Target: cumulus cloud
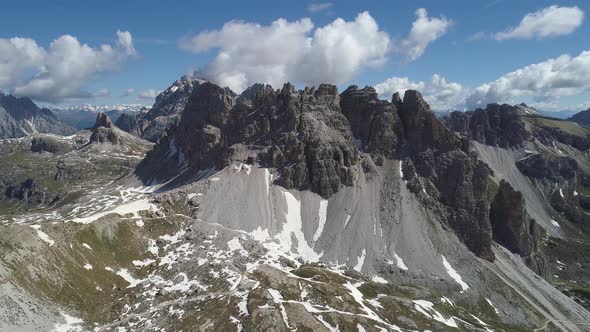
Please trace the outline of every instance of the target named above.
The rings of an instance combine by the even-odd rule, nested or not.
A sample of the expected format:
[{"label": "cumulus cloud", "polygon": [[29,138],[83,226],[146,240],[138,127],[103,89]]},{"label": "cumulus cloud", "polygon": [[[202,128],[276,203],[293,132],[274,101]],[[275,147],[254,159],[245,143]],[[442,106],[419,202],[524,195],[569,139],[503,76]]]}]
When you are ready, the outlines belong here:
[{"label": "cumulus cloud", "polygon": [[590,90],[590,51],[584,51],[575,57],[565,54],[553,59],[530,65],[506,74],[492,82],[483,84],[472,91],[465,102],[468,107],[484,106],[488,103],[495,102],[508,102],[527,97],[532,98],[537,102],[553,100],[562,97],[576,95]]},{"label": "cumulus cloud", "polygon": [[178,43],[181,48],[196,53],[201,53],[218,48],[217,56],[198,71],[199,75],[224,86],[228,86],[235,91],[240,92],[250,85],[259,82],[268,83],[277,87],[290,80],[307,84],[315,84],[326,82],[339,84],[348,81],[357,73],[366,67],[377,66],[386,63],[391,41],[388,34],[380,30],[378,25],[368,12],[362,12],[352,21],[346,21],[340,18],[323,27],[315,28],[311,20],[307,18],[291,22],[284,19],[278,19],[267,26],[239,21],[232,21],[225,23],[222,29],[202,32],[190,38],[184,38]]},{"label": "cumulus cloud", "polygon": [[138,98],[143,99],[151,100],[155,99],[160,92],[160,91],[153,89],[150,89],[143,91],[138,94]]},{"label": "cumulus cloud", "polygon": [[536,38],[540,39],[544,38],[561,36],[570,34],[576,30],[583,23],[584,13],[578,6],[570,7],[561,7],[553,5],[536,12],[526,14],[518,26],[509,28],[505,31],[494,34],[495,39],[501,41],[509,39],[529,39]]},{"label": "cumulus cloud", "polygon": [[413,82],[407,77],[392,77],[374,86],[381,99],[390,99],[394,92],[399,92],[403,96],[406,90],[416,90],[420,91],[425,99],[431,106],[434,110],[445,110],[462,108],[464,101],[466,90],[460,83],[448,82],[445,78],[436,74],[432,76],[430,81],[425,81]]},{"label": "cumulus cloud", "polygon": [[0,88],[11,89],[15,95],[27,96],[40,101],[57,102],[65,99],[94,97],[93,93],[83,90],[83,85],[101,73],[116,70],[128,59],[136,54],[131,35],[128,31],[117,31],[117,41],[112,45],[105,44],[95,48],[85,44],[81,44],[74,36],[64,35],[51,42],[48,48],[43,48],[30,38],[20,38],[0,39]]},{"label": "cumulus cloud", "polygon": [[471,109],[485,106],[490,103],[507,103],[514,104],[530,100],[534,106],[543,109],[574,109],[583,108],[582,104],[575,107],[562,105],[563,98],[579,95],[590,92],[590,51],[584,51],[574,57],[567,54],[538,63],[529,65],[503,75],[494,81],[482,84],[476,87],[467,87],[458,83],[448,82],[444,77],[434,74],[430,81],[413,81],[406,77],[392,77],[374,86],[382,99],[390,99],[392,94],[397,91],[403,94],[408,89],[421,91],[425,99],[436,110],[459,109]]},{"label": "cumulus cloud", "polygon": [[312,3],[308,5],[308,11],[311,13],[315,13],[327,10],[333,7],[333,3],[331,2],[327,2],[323,3]]},{"label": "cumulus cloud", "polygon": [[420,8],[416,10],[417,19],[413,23],[408,37],[402,40],[400,46],[397,47],[397,51],[405,54],[407,61],[413,61],[423,55],[428,45],[448,32],[453,23],[453,21],[442,16],[438,18],[434,17],[434,18],[429,17],[425,8]]},{"label": "cumulus cloud", "polygon": [[39,71],[43,69],[44,61],[47,55],[46,51],[42,48],[38,46],[34,40],[27,38],[15,38],[5,39],[0,38],[0,87],[6,88],[23,82],[25,73],[29,70],[35,70]]}]

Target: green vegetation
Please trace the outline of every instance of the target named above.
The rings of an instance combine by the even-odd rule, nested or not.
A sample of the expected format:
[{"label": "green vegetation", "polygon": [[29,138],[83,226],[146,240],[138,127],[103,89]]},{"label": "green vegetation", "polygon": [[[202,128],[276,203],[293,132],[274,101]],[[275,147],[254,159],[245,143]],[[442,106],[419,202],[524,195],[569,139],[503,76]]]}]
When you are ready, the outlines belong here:
[{"label": "green vegetation", "polygon": [[590,129],[582,126],[574,122],[544,117],[524,117],[524,119],[533,125],[538,125],[551,127],[559,129],[577,136],[584,137],[590,134]]}]

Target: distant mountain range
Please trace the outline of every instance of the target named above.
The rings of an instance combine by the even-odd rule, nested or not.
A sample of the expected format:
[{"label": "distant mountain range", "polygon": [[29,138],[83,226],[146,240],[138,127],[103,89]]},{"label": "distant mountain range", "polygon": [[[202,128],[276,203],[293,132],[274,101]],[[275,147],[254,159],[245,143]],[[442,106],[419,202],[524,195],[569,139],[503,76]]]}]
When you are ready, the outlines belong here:
[{"label": "distant mountain range", "polygon": [[74,133],[75,129],[60,120],[50,109],[44,108],[40,108],[30,99],[26,97],[17,97],[10,95],[6,95],[0,92],[0,138],[12,138],[21,137],[37,133],[49,133],[63,135],[69,135]]},{"label": "distant mountain range", "polygon": [[590,125],[590,107],[588,110],[579,112],[575,114],[568,119],[571,121],[576,122],[583,125]]},{"label": "distant mountain range", "polygon": [[145,105],[137,104],[98,105],[83,104],[81,105],[77,105],[62,107],[51,107],[51,109],[62,121],[75,128],[80,130],[86,128],[91,127],[94,123],[98,112],[104,112],[114,121],[116,121],[122,113],[129,112],[134,114],[144,109],[148,110]]},{"label": "distant mountain range", "polygon": [[74,105],[58,107],[47,107],[50,109],[57,112],[74,111],[100,112],[104,112],[113,110],[126,111],[133,111],[137,112],[146,107],[146,105],[138,104],[126,104],[104,105],[100,105],[82,104],[80,105]]}]

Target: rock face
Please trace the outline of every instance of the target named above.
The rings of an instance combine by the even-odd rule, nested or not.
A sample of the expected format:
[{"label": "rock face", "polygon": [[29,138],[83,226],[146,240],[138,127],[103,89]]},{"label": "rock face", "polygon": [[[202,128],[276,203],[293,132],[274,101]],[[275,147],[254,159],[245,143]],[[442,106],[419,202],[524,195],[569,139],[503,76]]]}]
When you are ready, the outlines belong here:
[{"label": "rock face", "polygon": [[[139,136],[149,141],[156,142],[161,136],[165,130],[176,124],[181,114],[184,110],[193,90],[206,81],[201,79],[195,78],[188,76],[184,76],[176,81],[168,88],[157,96],[154,104],[150,110],[139,114],[136,120],[138,124],[137,128],[139,132]],[[127,131],[126,126],[123,126],[122,129]],[[134,134],[132,129],[130,133]]]},{"label": "rock face", "polygon": [[50,197],[50,196],[46,189],[41,186],[38,182],[32,179],[28,179],[20,183],[14,184],[8,186],[5,192],[5,196],[10,199],[17,199],[23,201],[27,206],[32,207],[50,203],[56,199],[56,197]]},{"label": "rock face", "polygon": [[105,113],[101,112],[97,116],[96,122],[92,129],[93,129],[93,133],[90,137],[89,141],[93,143],[110,143],[115,145],[120,143],[120,135],[118,135],[109,117]]},{"label": "rock face", "polygon": [[18,98],[11,95],[5,95],[0,92],[0,138],[12,138],[21,137],[36,133],[51,133],[61,135],[69,135],[74,133],[75,129],[62,122],[48,109],[44,108],[42,109],[38,108],[32,100],[26,97]]},{"label": "rock face", "polygon": [[68,152],[73,150],[73,147],[66,141],[57,138],[45,136],[37,136],[32,139],[31,144],[31,151],[36,152],[64,153]]},{"label": "rock face", "polygon": [[505,148],[519,146],[531,136],[530,132],[526,130],[525,124],[521,119],[523,105],[519,108],[508,105],[490,104],[486,108],[468,112],[452,112],[448,120],[449,128],[469,138],[488,145],[501,147]]},{"label": "rock face", "polygon": [[[404,175],[415,173],[407,177],[415,193],[429,189],[428,194],[438,200],[439,206],[450,226],[471,251],[484,258],[493,260],[494,256],[491,247],[492,237],[489,219],[489,201],[487,193],[493,185],[490,178],[491,170],[482,162],[478,160],[476,155],[470,147],[469,141],[460,137],[448,129],[434,114],[419,92],[407,90],[400,108],[400,115],[406,135],[403,147],[409,157],[407,163],[411,163],[410,172],[404,170]],[[417,178],[412,182],[411,177]]]},{"label": "rock face", "polygon": [[585,193],[590,186],[586,180],[588,176],[580,167],[576,161],[569,157],[556,156],[550,157],[539,154],[535,154],[526,157],[516,162],[516,165],[521,172],[536,182],[536,185],[544,191],[549,198],[549,203],[555,211],[566,216],[571,221],[577,224],[586,225],[590,222],[590,218],[589,214],[590,210],[589,200],[587,196],[578,194],[577,189]]},{"label": "rock face", "polygon": [[95,124],[92,129],[94,130],[95,129],[100,127],[111,128],[113,124],[112,123],[109,117],[106,113],[102,112],[101,112],[99,113],[98,113]]},{"label": "rock face", "polygon": [[537,125],[532,128],[532,131],[535,137],[542,143],[548,146],[552,146],[555,141],[568,145],[572,146],[577,149],[583,151],[590,149],[590,137],[577,135],[566,131],[559,128],[543,125]]},{"label": "rock face", "polygon": [[[341,103],[342,113],[346,116],[349,121],[353,135],[356,140],[357,148],[370,153],[390,158],[394,157],[398,150],[398,146],[404,135],[403,125],[398,114],[399,110],[395,104],[378,99],[375,89],[371,87],[366,87],[361,89],[353,85],[344,91],[341,95]],[[396,104],[401,106],[401,100]]]},{"label": "rock face", "polygon": [[490,207],[490,219],[493,231],[493,236],[494,240],[508,249],[513,252],[521,255],[532,269],[539,273],[546,271],[545,264],[542,255],[536,255],[539,251],[542,238],[545,234],[542,228],[538,226],[534,220],[530,218],[524,206],[524,199],[521,193],[514,190],[508,182],[502,180],[497,193]]},{"label": "rock face", "polygon": [[563,183],[564,182],[573,179],[576,175],[576,173],[579,169],[578,164],[572,158],[566,157],[557,157],[549,159],[540,154],[534,154],[517,161],[516,165],[521,172],[527,176],[538,179],[547,179],[553,182]]},{"label": "rock face", "polygon": [[131,134],[139,137],[144,131],[148,125],[148,121],[143,119],[138,119],[137,114],[131,113],[124,113],[115,121],[115,126],[122,130]]},{"label": "rock face", "polygon": [[322,85],[317,89],[308,89],[296,92],[292,85],[286,84],[279,93],[269,88],[258,90],[253,100],[245,98],[239,100],[231,90],[206,82],[194,90],[179,123],[165,140],[156,146],[153,154],[148,155],[148,160],[166,152],[170,144],[174,144],[182,154],[184,160],[194,169],[220,168],[228,165],[231,160],[254,161],[281,171],[276,181],[287,188],[296,188],[302,190],[311,190],[325,197],[333,195],[342,184],[352,185],[352,167],[356,162],[356,150],[352,142],[348,122],[340,110],[338,93],[334,86]]},{"label": "rock face", "polygon": [[[494,232],[490,218],[492,204],[498,188],[490,168],[479,159],[468,138],[451,131],[434,114],[419,92],[407,90],[402,101],[399,94],[394,95],[391,102],[379,100],[374,88],[351,86],[339,95],[335,86],[323,84],[316,88],[308,88],[298,91],[290,84],[285,84],[281,90],[273,90],[271,86],[258,84],[248,89],[239,97],[230,90],[205,81],[194,88],[178,123],[167,130],[135,172],[145,181],[152,181],[154,173],[163,176],[160,180],[168,180],[179,174],[171,169],[191,169],[185,177],[188,182],[204,170],[224,168],[234,162],[255,164],[276,169],[275,183],[289,189],[310,190],[328,199],[344,186],[353,186],[358,175],[364,173],[370,177],[372,172],[387,159],[402,159],[402,174],[409,190],[420,198],[426,206],[436,211],[443,223],[453,230],[471,251],[483,258],[493,260],[492,244]],[[529,133],[512,119],[519,113],[510,106],[490,105],[487,110],[478,111],[474,121],[471,115],[464,118],[463,132],[491,143],[509,146],[521,142]],[[532,253],[526,245],[513,249],[523,256]],[[512,128],[517,132],[503,133]],[[457,113],[455,120],[462,118]]]}]

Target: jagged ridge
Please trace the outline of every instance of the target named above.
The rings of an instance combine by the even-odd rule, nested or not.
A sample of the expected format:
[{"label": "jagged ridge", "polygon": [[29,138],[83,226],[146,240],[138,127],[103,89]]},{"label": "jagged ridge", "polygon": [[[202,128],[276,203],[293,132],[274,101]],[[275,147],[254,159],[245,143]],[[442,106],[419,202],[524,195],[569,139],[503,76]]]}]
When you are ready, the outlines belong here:
[{"label": "jagged ridge", "polygon": [[[287,189],[310,190],[326,198],[338,192],[342,186],[355,185],[355,170],[360,170],[369,176],[385,159],[403,159],[403,175],[409,189],[423,200],[427,206],[440,212],[440,220],[454,231],[473,253],[489,260],[495,259],[491,248],[493,233],[490,217],[494,212],[493,200],[502,194],[490,168],[479,159],[469,140],[448,129],[434,114],[419,92],[408,90],[402,99],[397,93],[391,101],[379,100],[374,88],[351,86],[339,95],[335,86],[323,84],[318,87],[297,91],[288,83],[276,91],[266,85],[255,85],[239,96],[227,88],[223,88],[206,81],[194,88],[178,124],[170,128],[137,169],[137,174],[146,182],[153,181],[153,174],[161,175],[160,180],[175,178],[176,183],[192,180],[199,171],[212,168],[220,170],[235,161],[275,168],[279,174],[273,181]],[[541,239],[537,225],[527,226],[535,245],[514,247],[515,252],[524,256],[537,256],[536,248]],[[501,122],[491,132],[503,132],[518,111],[499,106],[493,106],[496,117],[509,119]],[[501,139],[502,145],[516,144],[520,139]],[[511,223],[528,223],[525,217],[520,220],[503,220],[507,225]],[[180,176],[178,170],[187,168],[191,169]],[[478,111],[483,115],[484,123],[487,112]]]}]

